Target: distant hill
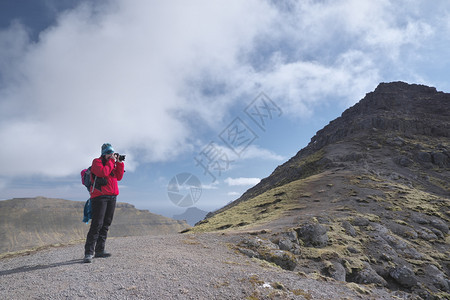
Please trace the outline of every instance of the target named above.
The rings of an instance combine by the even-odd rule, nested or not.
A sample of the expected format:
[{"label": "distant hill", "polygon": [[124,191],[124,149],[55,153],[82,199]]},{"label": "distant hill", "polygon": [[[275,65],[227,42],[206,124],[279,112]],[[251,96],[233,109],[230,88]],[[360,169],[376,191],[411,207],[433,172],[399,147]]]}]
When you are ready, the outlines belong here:
[{"label": "distant hill", "polygon": [[195,232],[224,230],[228,232],[253,232],[259,239],[244,241],[238,250],[247,255],[271,261],[296,272],[316,273],[342,281],[382,285],[394,290],[400,289],[414,293],[425,299],[450,299],[450,235],[450,94],[441,92],[432,87],[401,82],[382,83],[373,91],[318,132],[307,146],[286,162],[275,169],[272,174],[244,193],[239,199],[212,213],[190,231]]},{"label": "distant hill", "polygon": [[204,219],[208,212],[202,210],[195,207],[188,207],[185,212],[181,214],[173,216],[173,219],[178,220],[185,220],[189,225],[193,226],[198,222]]},{"label": "distant hill", "polygon": [[[35,198],[17,198],[9,200],[0,201],[0,253],[18,251],[53,244],[64,243],[85,239],[90,225],[82,223],[84,202],[39,197]],[[172,219],[152,213],[146,210],[138,210],[133,205],[119,202],[117,204],[113,222],[110,228],[109,237],[156,235],[174,233],[190,227],[186,222]]]}]

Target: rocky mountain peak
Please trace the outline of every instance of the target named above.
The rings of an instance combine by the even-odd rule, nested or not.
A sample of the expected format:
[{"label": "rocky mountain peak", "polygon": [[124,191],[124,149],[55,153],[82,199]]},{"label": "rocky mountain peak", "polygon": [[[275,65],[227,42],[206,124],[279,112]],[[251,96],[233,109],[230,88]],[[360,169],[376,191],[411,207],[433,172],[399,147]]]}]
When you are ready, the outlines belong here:
[{"label": "rocky mountain peak", "polygon": [[446,112],[441,109],[449,105],[449,96],[442,92],[438,92],[435,87],[429,87],[424,85],[412,84],[401,82],[393,82],[391,83],[380,83],[376,89],[372,92],[367,94],[362,100],[353,107],[344,112],[343,116],[354,111],[363,114],[373,114],[387,112],[394,112],[398,115],[400,113],[414,116],[414,115],[426,113],[431,114],[441,114]]},{"label": "rocky mountain peak", "polygon": [[410,84],[400,81],[395,82],[385,83],[380,83],[376,88],[374,92],[375,93],[393,93],[395,94],[400,92],[401,93],[409,92],[415,94],[422,93],[429,94],[433,94],[437,93],[437,91],[435,87],[430,87],[425,85],[415,84]]},{"label": "rocky mountain peak", "polygon": [[314,136],[308,146],[313,149],[304,149],[315,151],[328,144],[336,142],[350,135],[365,134],[370,134],[378,130],[387,131],[397,131],[408,136],[417,135],[424,135],[448,137],[450,133],[450,94],[436,91],[436,88],[427,86],[400,82],[380,83],[374,91],[369,93],[360,101],[352,107],[344,111],[340,117],[331,122]]},{"label": "rocky mountain peak", "polygon": [[[390,143],[388,140],[409,138],[411,141],[418,137],[432,138],[448,138],[450,134],[450,93],[437,92],[436,88],[427,86],[402,82],[393,82],[389,83],[380,83],[374,91],[367,93],[365,97],[353,106],[344,111],[341,116],[331,122],[312,137],[310,143],[285,163],[277,167],[269,177],[262,179],[260,183],[246,191],[240,198],[221,209],[207,215],[210,217],[225,210],[275,187],[312,175],[321,171],[345,164],[349,161],[359,160],[369,148],[381,148],[383,143]],[[350,147],[342,146],[344,154],[333,157],[330,152],[325,155],[324,149],[330,147],[337,149],[337,144],[347,142],[361,144],[357,147]],[[450,158],[447,158],[448,150],[445,146],[441,145],[438,155],[445,166],[450,162]],[[409,162],[414,160],[419,154],[415,153],[409,158],[400,158]],[[360,147],[362,142],[367,142],[366,147]],[[433,155],[431,150],[424,154]],[[422,147],[418,143],[417,147]]]},{"label": "rocky mountain peak", "polygon": [[[208,214],[211,216],[228,208],[262,193],[275,186],[279,186],[298,179],[304,178],[325,169],[344,163],[343,161],[336,163],[337,158],[332,158],[328,155],[324,155],[322,150],[327,146],[352,140],[363,141],[371,141],[371,147],[381,148],[379,140],[385,141],[391,136],[413,139],[418,136],[445,138],[450,137],[450,93],[437,92],[436,88],[427,86],[402,82],[392,82],[390,83],[380,83],[374,91],[369,93],[361,100],[353,106],[344,111],[341,116],[331,122],[312,137],[310,143],[287,162],[277,167],[269,177],[263,179],[260,183],[246,191],[240,198],[216,212]],[[362,157],[367,148],[359,148],[347,149],[347,153],[342,160],[354,160]],[[444,153],[447,149],[441,149]],[[446,163],[450,160],[445,158]]]}]

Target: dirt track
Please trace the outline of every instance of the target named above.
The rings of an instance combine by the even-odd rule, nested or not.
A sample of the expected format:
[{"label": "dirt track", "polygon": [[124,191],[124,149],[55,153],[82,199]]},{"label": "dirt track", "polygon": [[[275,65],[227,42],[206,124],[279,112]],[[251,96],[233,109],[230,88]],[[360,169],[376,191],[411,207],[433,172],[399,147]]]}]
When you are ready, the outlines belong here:
[{"label": "dirt track", "polygon": [[90,264],[82,263],[83,251],[82,244],[44,250],[25,256],[0,259],[0,299],[392,299],[393,295],[370,287],[362,287],[371,294],[357,292],[358,286],[335,281],[315,280],[293,272],[286,271],[258,260],[248,258],[236,252],[231,245],[237,237],[213,234],[191,235],[177,235],[120,238],[108,240],[107,250],[114,255],[109,258],[97,258]]}]

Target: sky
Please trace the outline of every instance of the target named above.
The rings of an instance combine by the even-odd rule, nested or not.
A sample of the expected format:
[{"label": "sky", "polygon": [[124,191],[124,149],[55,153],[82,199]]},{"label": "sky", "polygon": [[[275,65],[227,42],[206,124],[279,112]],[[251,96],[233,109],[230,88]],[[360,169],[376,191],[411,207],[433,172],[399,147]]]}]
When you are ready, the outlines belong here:
[{"label": "sky", "polygon": [[42,196],[82,201],[89,197],[80,179],[80,171],[89,166],[94,158],[99,157],[102,143],[110,142],[120,154],[126,154],[125,175],[119,185],[120,193],[118,200],[170,217],[192,206],[211,212],[234,200],[307,145],[315,133],[376,88],[380,82],[402,81],[433,86],[440,91],[449,92],[450,5],[448,1],[403,0],[393,1],[340,0],[268,1],[259,0],[231,1],[71,0],[0,0],[0,189],[0,199]]}]

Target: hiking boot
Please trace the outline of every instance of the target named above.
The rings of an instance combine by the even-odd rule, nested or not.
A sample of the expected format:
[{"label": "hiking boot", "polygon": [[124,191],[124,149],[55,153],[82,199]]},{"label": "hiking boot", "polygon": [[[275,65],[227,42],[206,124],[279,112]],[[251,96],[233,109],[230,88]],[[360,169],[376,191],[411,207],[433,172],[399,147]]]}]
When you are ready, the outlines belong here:
[{"label": "hiking boot", "polygon": [[96,252],[94,257],[97,258],[106,258],[111,256],[111,254],[107,252],[103,251],[99,252]]},{"label": "hiking boot", "polygon": [[91,263],[93,259],[93,255],[88,255],[90,254],[86,255],[85,256],[83,262],[86,263]]}]

